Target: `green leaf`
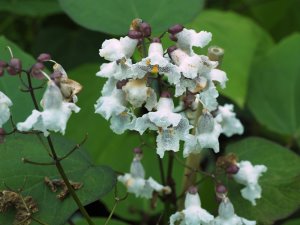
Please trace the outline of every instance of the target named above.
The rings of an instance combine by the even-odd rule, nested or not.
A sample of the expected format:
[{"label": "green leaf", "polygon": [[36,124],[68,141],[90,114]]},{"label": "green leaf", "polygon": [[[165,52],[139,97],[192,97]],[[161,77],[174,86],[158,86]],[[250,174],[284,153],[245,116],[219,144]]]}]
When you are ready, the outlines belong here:
[{"label": "green leaf", "polygon": [[[39,211],[33,216],[48,224],[63,225],[69,217],[77,210],[77,206],[74,201],[70,196],[62,201],[56,198],[57,193],[51,192],[50,188],[45,185],[44,180],[46,176],[52,179],[56,179],[60,177],[55,166],[41,166],[23,163],[20,159],[24,158],[38,162],[49,162],[50,158],[47,153],[45,147],[35,135],[13,135],[7,137],[4,144],[0,144],[0,156],[1,160],[0,169],[0,190],[6,189],[4,183],[13,190],[17,190],[23,186],[22,196],[32,196],[37,203]],[[113,187],[115,183],[115,174],[111,169],[105,166],[96,166],[92,164],[90,158],[81,147],[66,159],[61,162],[68,177],[71,181],[83,183],[83,187],[76,192],[80,200],[85,205],[97,200],[101,197],[109,192]],[[62,138],[54,137],[54,145],[59,156],[63,156],[73,148],[75,144],[69,142]],[[12,224],[14,212],[10,211],[0,217],[0,224]]]},{"label": "green leaf", "polygon": [[295,34],[285,39],[272,49],[264,56],[258,59],[252,68],[249,86],[248,105],[258,122],[265,126],[270,130],[280,134],[287,135],[298,139],[300,135],[300,104],[298,104],[300,96],[300,90],[298,87],[300,84],[300,67],[298,61],[300,57],[300,34]]},{"label": "green leaf", "polygon": [[268,169],[266,173],[264,173],[259,182],[262,187],[262,198],[257,200],[257,206],[252,206],[250,202],[241,197],[240,190],[243,186],[238,184],[233,181],[230,181],[230,188],[229,190],[230,198],[233,202],[237,214],[248,219],[259,221],[259,224],[271,224],[276,220],[283,218],[289,215],[299,208],[299,201],[300,195],[299,191],[300,185],[300,157],[289,150],[279,145],[267,140],[253,137],[245,139],[234,144],[230,144],[226,150],[227,153],[231,152],[236,154],[239,160],[249,160],[253,165],[264,164]]},{"label": "green leaf", "polygon": [[295,220],[290,220],[284,223],[283,225],[299,225],[300,223],[300,219],[293,219]]},{"label": "green leaf", "polygon": [[[29,93],[21,92],[19,88],[21,87],[21,83],[18,76],[12,76],[6,73],[3,77],[0,77],[0,91],[4,92],[12,101],[14,105],[12,107],[12,112],[13,118],[15,122],[25,120],[29,114],[30,114],[34,107]],[[7,46],[9,46],[12,50],[14,57],[21,59],[23,68],[28,69],[35,63],[35,59],[31,56],[22,50],[14,43],[7,39],[3,36],[0,36],[0,59],[8,62],[10,59],[10,55]],[[40,101],[43,93],[40,89],[36,93],[38,101]],[[33,80],[33,85],[39,87],[40,81]],[[25,75],[23,80],[27,81]]]},{"label": "green leaf", "polygon": [[[120,221],[111,219],[108,224],[111,225],[127,225],[129,224]],[[106,220],[106,218],[100,218],[98,219],[93,219],[93,222],[96,224],[105,224]],[[75,222],[75,225],[88,225],[88,223],[84,220],[79,220],[81,221]]]},{"label": "green leaf", "polygon": [[109,1],[103,0],[87,0],[83,1],[63,0],[59,0],[62,8],[75,22],[89,29],[117,35],[126,34],[128,31],[129,26],[132,20],[136,18],[140,18],[149,23],[150,23],[154,32],[163,32],[171,25],[179,23],[185,23],[192,20],[202,8],[204,1],[202,0],[188,0],[190,1],[180,0],[175,1],[169,0],[154,0],[150,1],[130,0],[126,1],[122,0]]},{"label": "green leaf", "polygon": [[210,45],[216,45],[225,49],[225,53],[221,68],[226,72],[229,79],[226,89],[221,90],[221,93],[235,101],[239,106],[243,106],[248,89],[247,88],[249,71],[254,58],[272,47],[273,41],[269,35],[251,20],[247,18],[232,12],[211,11],[207,10],[202,13],[192,22],[185,26],[188,28],[192,28],[198,31],[202,30],[206,30],[213,33],[213,39]]},{"label": "green leaf", "polygon": [[28,16],[45,16],[54,14],[62,12],[61,11],[61,9],[57,1],[58,0],[1,0],[0,9],[0,11],[5,11],[10,12],[16,14]]}]

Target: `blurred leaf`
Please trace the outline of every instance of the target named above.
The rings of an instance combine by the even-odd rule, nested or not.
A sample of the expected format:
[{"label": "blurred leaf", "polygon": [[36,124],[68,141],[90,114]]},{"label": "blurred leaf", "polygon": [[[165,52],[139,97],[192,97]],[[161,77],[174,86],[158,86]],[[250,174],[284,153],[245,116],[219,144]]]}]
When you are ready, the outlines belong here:
[{"label": "blurred leaf", "polygon": [[[99,65],[86,65],[69,72],[69,76],[83,85],[83,90],[78,96],[79,99],[78,104],[81,108],[81,112],[72,116],[68,125],[67,136],[74,140],[80,140],[87,131],[90,135],[86,145],[93,157],[97,163],[104,163],[110,165],[114,170],[122,172],[128,172],[133,158],[132,148],[139,146],[142,142],[137,132],[128,132],[122,135],[118,135],[112,132],[107,121],[98,114],[94,114],[94,104],[99,97],[102,86],[106,80],[95,76],[95,74],[99,69]],[[151,209],[149,200],[139,199],[130,194],[126,200],[121,202],[116,209],[116,214],[128,219],[141,219],[140,211],[145,211],[147,214],[152,215],[162,209],[162,204],[159,203],[156,210]],[[153,147],[149,147],[143,146],[144,154],[142,162],[145,168],[146,176],[150,176],[161,183],[159,168],[156,152],[156,144],[153,136],[147,133],[142,138]],[[173,175],[175,179],[178,194],[180,194],[183,174],[183,167],[175,161]],[[105,202],[110,209],[114,203],[114,195],[111,193],[105,197]],[[126,191],[122,184],[118,185],[119,194],[121,197],[125,195]],[[163,160],[165,168],[165,175],[168,161],[167,153]],[[206,198],[203,202],[204,206],[212,204],[210,199]],[[212,186],[208,184],[207,187],[209,188]]]},{"label": "blurred leaf", "polygon": [[[108,224],[111,225],[127,225],[129,224],[120,221],[111,219]],[[98,225],[105,224],[106,220],[106,218],[101,218],[97,219],[93,219],[93,222],[96,224],[100,224]],[[81,220],[77,222],[75,222],[75,225],[88,225],[88,224],[85,220]]]},{"label": "blurred leaf", "polygon": [[264,164],[268,169],[259,180],[262,187],[262,198],[257,200],[257,205],[253,206],[249,201],[242,198],[240,192],[243,186],[231,181],[229,192],[231,200],[232,200],[237,214],[248,219],[259,221],[259,224],[271,224],[276,220],[283,218],[289,215],[300,207],[299,198],[300,200],[300,194],[299,190],[300,186],[300,159],[297,155],[285,148],[277,144],[267,140],[253,137],[245,139],[234,144],[229,145],[225,152],[229,153],[233,153],[237,155],[239,160],[249,160],[253,165]]},{"label": "blurred leaf", "polygon": [[[0,91],[4,92],[12,101],[14,105],[12,107],[12,114],[15,122],[24,120],[31,112],[34,107],[29,93],[21,92],[19,88],[21,84],[18,76],[11,76],[7,73],[2,77],[0,77]],[[10,55],[7,46],[10,46],[15,57],[21,59],[22,63],[24,69],[30,69],[31,65],[35,63],[35,59],[31,56],[25,52],[20,49],[17,45],[7,39],[3,36],[0,36],[0,60],[3,60],[7,62],[10,60]],[[39,90],[36,92],[38,101],[40,101],[43,92]],[[34,80],[33,85],[37,86],[42,82]],[[27,81],[25,75],[23,80]]]},{"label": "blurred leaf", "polygon": [[30,16],[45,16],[53,14],[59,13],[62,11],[57,1],[58,0],[0,0],[0,11],[7,11],[16,14]]},{"label": "blurred leaf", "polygon": [[89,62],[89,63],[101,61],[98,52],[101,45],[105,38],[105,36],[101,35],[97,32],[93,32],[82,28],[79,28],[75,30],[67,27],[62,27],[56,26],[43,29],[37,34],[36,40],[33,47],[33,51],[37,54],[43,52],[47,52],[51,54],[55,59],[57,61],[64,65],[64,68],[67,69],[77,67],[81,64]]},{"label": "blurred leaf", "polygon": [[300,219],[293,219],[295,220],[290,220],[284,223],[283,225],[299,225],[300,223]]},{"label": "blurred leaf", "polygon": [[[22,163],[21,159],[26,158],[38,162],[49,162],[50,158],[46,152],[44,144],[34,135],[13,135],[7,137],[5,143],[0,145],[0,156],[1,160],[0,169],[0,190],[6,189],[4,183],[13,190],[18,190],[24,184],[24,188],[22,192],[24,196],[31,195],[38,205],[39,212],[33,216],[48,224],[62,225],[77,210],[77,206],[74,201],[70,196],[62,201],[56,198],[57,193],[51,192],[50,188],[45,185],[44,180],[46,176],[52,179],[56,179],[60,177],[55,166],[40,166]],[[109,192],[113,187],[116,181],[114,172],[109,168],[105,166],[94,166],[88,156],[82,148],[77,150],[66,159],[61,162],[68,177],[71,181],[83,183],[83,187],[76,192],[80,200],[86,205],[98,199]],[[54,137],[54,145],[59,156],[63,156],[71,150],[76,145],[63,138]],[[0,217],[0,224],[12,224],[13,210]]]},{"label": "blurred leaf", "polygon": [[151,24],[152,28],[155,32],[163,32],[171,25],[179,23],[185,23],[192,20],[202,8],[204,1],[202,0],[188,0],[190,1],[180,0],[175,1],[169,0],[163,0],[165,1],[155,0],[150,1],[130,0],[126,1],[120,0],[111,1],[99,0],[87,0],[83,1],[63,0],[59,0],[62,8],[75,22],[89,29],[117,35],[122,35],[127,33],[131,21],[136,18],[140,18]]},{"label": "blurred leaf", "polygon": [[300,96],[300,90],[298,87],[300,84],[300,68],[299,64],[300,52],[300,34],[295,34],[285,39],[272,49],[264,56],[258,59],[251,70],[251,78],[249,84],[249,89],[250,91],[248,97],[248,106],[256,118],[262,125],[266,126],[269,130],[295,138],[300,138],[300,105],[298,103]]},{"label": "blurred leaf", "polygon": [[260,25],[272,33],[272,34],[276,39],[280,39],[285,36],[291,33],[296,31],[300,31],[300,18],[299,14],[300,2],[299,0],[271,0],[273,1],[267,0],[243,0],[246,4],[247,7],[250,11],[252,15],[251,16],[256,20],[257,20]]},{"label": "blurred leaf", "polygon": [[210,45],[216,45],[225,49],[225,53],[221,68],[227,73],[229,80],[226,89],[220,90],[222,94],[230,98],[240,106],[244,105],[246,95],[248,90],[247,89],[249,70],[254,59],[263,52],[271,48],[273,44],[271,37],[263,30],[252,21],[240,15],[230,12],[213,11],[207,10],[202,13],[191,23],[186,26],[188,28],[192,28],[198,31],[203,30],[210,31],[213,35],[213,39]]}]

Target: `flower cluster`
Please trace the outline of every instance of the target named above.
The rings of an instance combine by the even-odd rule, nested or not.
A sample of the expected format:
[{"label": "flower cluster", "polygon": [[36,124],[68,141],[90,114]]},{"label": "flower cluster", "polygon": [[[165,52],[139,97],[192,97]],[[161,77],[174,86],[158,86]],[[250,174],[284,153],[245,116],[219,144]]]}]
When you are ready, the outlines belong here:
[{"label": "flower cluster", "polygon": [[[208,56],[195,54],[193,47],[198,47],[202,48],[208,45],[212,37],[211,33],[204,31],[198,32],[187,29],[180,25],[176,25],[168,29],[170,37],[177,44],[166,49],[162,46],[161,37],[151,37],[151,26],[137,19],[131,27],[128,36],[117,39],[105,40],[99,52],[101,57],[111,62],[102,64],[97,76],[108,78],[102,90],[102,95],[97,101],[95,111],[111,122],[111,128],[115,133],[120,134],[127,130],[136,130],[142,135],[145,131],[150,130],[157,133],[157,154],[162,158],[166,151],[179,151],[180,141],[185,141],[184,153],[185,158],[192,153],[198,153],[201,149],[210,148],[217,152],[219,151],[219,143],[218,139],[221,133],[230,136],[243,133],[243,127],[233,111],[233,105],[218,106],[217,99],[219,95],[216,85],[225,88],[227,79],[226,73],[218,69],[218,62],[210,60]],[[137,61],[137,57],[133,56],[136,48],[140,51],[142,58]],[[173,95],[179,99],[179,105],[175,108]],[[147,52],[145,38],[151,41]],[[195,132],[191,133],[192,127]]]}]

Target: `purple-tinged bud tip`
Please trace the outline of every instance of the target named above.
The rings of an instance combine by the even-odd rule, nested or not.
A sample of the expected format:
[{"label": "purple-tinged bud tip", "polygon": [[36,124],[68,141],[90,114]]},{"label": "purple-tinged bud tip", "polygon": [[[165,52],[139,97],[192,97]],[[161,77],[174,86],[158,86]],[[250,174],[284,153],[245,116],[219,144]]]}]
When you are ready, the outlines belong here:
[{"label": "purple-tinged bud tip", "polygon": [[166,98],[171,98],[171,96],[170,92],[166,91],[163,91],[160,96]]},{"label": "purple-tinged bud tip", "polygon": [[198,190],[196,186],[190,186],[188,189],[188,193],[190,194],[194,194],[193,195],[198,193]]},{"label": "purple-tinged bud tip", "polygon": [[169,37],[172,41],[177,42],[178,38],[173,34],[169,34]]},{"label": "purple-tinged bud tip", "polygon": [[0,68],[4,68],[8,66],[8,65],[5,61],[1,61],[0,59]]},{"label": "purple-tinged bud tip", "polygon": [[143,153],[141,148],[139,147],[137,147],[133,149],[133,153],[136,154],[142,154]]},{"label": "purple-tinged bud tip", "polygon": [[128,33],[128,37],[130,37],[132,39],[140,39],[144,36],[143,35],[140,31],[133,30],[130,30]]},{"label": "purple-tinged bud tip", "polygon": [[167,49],[168,54],[170,54],[178,48],[176,46],[172,46]]},{"label": "purple-tinged bud tip", "polygon": [[184,26],[180,25],[181,24],[177,24],[173,26],[168,29],[168,31],[170,34],[174,34],[174,35],[180,32],[184,29]]},{"label": "purple-tinged bud tip", "polygon": [[226,172],[229,174],[237,174],[239,170],[239,167],[235,164],[231,164],[231,165],[227,167]]},{"label": "purple-tinged bud tip", "polygon": [[151,33],[151,27],[148,23],[144,22],[142,22],[139,26],[139,28],[142,33],[144,37],[150,37]]},{"label": "purple-tinged bud tip", "polygon": [[41,71],[45,68],[44,64],[40,62],[38,62],[36,63],[32,66],[30,74],[31,74],[31,76],[37,79],[44,79],[45,77]]},{"label": "purple-tinged bud tip", "polygon": [[22,63],[20,59],[16,58],[12,58],[9,63],[7,68],[7,72],[11,75],[15,75],[21,72],[22,70]]},{"label": "purple-tinged bud tip", "polygon": [[121,80],[116,83],[116,88],[118,89],[122,89],[122,87],[126,85],[128,82],[128,80],[126,79],[122,80]]},{"label": "purple-tinged bud tip", "polygon": [[156,37],[155,37],[150,41],[153,43],[161,43],[161,42],[160,38]]},{"label": "purple-tinged bud tip", "polygon": [[227,193],[227,188],[222,184],[218,184],[216,187],[216,192],[220,194],[224,194]]},{"label": "purple-tinged bud tip", "polygon": [[43,62],[51,60],[51,55],[47,53],[42,53],[37,57],[37,61],[39,62]]}]

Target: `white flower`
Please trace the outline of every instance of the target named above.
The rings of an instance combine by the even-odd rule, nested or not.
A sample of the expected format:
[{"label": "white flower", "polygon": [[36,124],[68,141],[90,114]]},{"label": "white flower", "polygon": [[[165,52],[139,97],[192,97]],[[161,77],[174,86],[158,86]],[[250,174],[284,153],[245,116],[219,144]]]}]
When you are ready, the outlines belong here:
[{"label": "white flower", "polygon": [[99,51],[100,56],[105,58],[106,60],[111,61],[116,61],[123,58],[130,58],[133,54],[138,42],[138,40],[134,39],[132,39],[126,36],[127,37],[121,37],[120,40],[115,39],[105,40],[102,45],[102,47]]},{"label": "white flower", "polygon": [[217,122],[221,124],[222,128],[222,133],[224,133],[227,137],[231,137],[234,134],[240,134],[240,135],[244,132],[244,128],[240,121],[236,118],[236,114],[233,111],[233,107],[235,107],[231,104],[226,104],[223,106],[219,106],[218,109],[216,119]]},{"label": "white flower", "polygon": [[213,111],[217,109],[218,105],[217,99],[219,95],[219,94],[213,82],[211,81],[209,81],[206,86],[204,90],[198,95],[197,96],[200,100],[203,105],[203,107],[209,111]]},{"label": "white flower", "polygon": [[126,186],[129,193],[133,193],[136,197],[140,197],[148,199],[152,198],[152,195],[154,191],[159,192],[163,192],[167,194],[171,193],[171,189],[167,186],[163,186],[157,182],[152,178],[145,179],[145,172],[143,167],[139,159],[135,158],[131,164],[130,173],[127,173],[121,176],[118,176],[118,180]]},{"label": "white flower", "polygon": [[184,28],[181,32],[178,33],[174,36],[178,39],[177,42],[177,46],[188,53],[189,54],[193,54],[192,46],[204,48],[211,40],[212,39],[212,35],[210,32],[202,31],[198,33],[194,30],[192,29],[188,29]]},{"label": "white flower", "polygon": [[205,88],[207,84],[207,80],[206,78],[202,76],[198,76],[194,79],[188,79],[182,76],[180,79],[180,81],[175,84],[175,95],[173,96],[177,97],[182,95],[186,92],[187,88],[190,92],[194,93],[197,93],[201,91]]},{"label": "white flower", "polygon": [[11,100],[3,93],[0,90],[0,128],[2,128],[3,124],[7,122],[9,120],[10,116],[10,111],[9,106],[10,108],[13,104]]},{"label": "white flower", "polygon": [[226,87],[226,83],[228,80],[226,73],[224,71],[217,69],[212,69],[209,73],[209,75],[208,76],[212,79],[210,80],[217,81],[223,89],[224,88]]},{"label": "white flower", "polygon": [[167,97],[160,97],[160,98],[157,104],[157,111],[155,112],[150,112],[146,114],[151,122],[155,124],[158,127],[165,129],[170,126],[177,126],[182,118],[182,115],[173,112],[174,110],[174,104],[172,99]]},{"label": "white flower", "polygon": [[267,171],[267,167],[263,165],[257,165],[253,166],[250,161],[242,161],[238,163],[237,163],[239,170],[237,174],[233,175],[233,177],[237,183],[239,183],[245,185],[246,187],[241,190],[242,197],[248,200],[253,204],[251,205],[256,205],[256,203],[255,199],[257,199],[261,198],[261,194],[262,190],[260,185],[258,183],[259,178],[263,175],[261,174]]},{"label": "white flower", "polygon": [[132,106],[136,108],[141,107],[146,102],[145,107],[150,111],[154,108],[157,102],[157,99],[155,91],[151,88],[146,86],[146,80],[142,79],[138,79],[136,80],[131,80],[125,84],[122,88],[122,89],[125,93],[126,99]]},{"label": "white flower", "polygon": [[196,134],[194,135],[188,135],[185,143],[183,155],[186,157],[190,154],[193,153],[199,153],[202,149],[207,148],[212,148],[216,154],[217,153],[219,152],[219,141],[218,139],[221,132],[221,127],[215,120],[211,114],[207,111],[200,116],[197,127],[196,128]]},{"label": "white flower", "polygon": [[198,193],[193,194],[189,193],[187,193],[185,200],[185,209],[180,212],[177,212],[170,217],[170,225],[174,225],[176,221],[180,221],[179,225],[207,225],[215,218],[210,214],[206,211],[207,210],[201,208],[201,202]]},{"label": "white flower", "polygon": [[135,77],[132,72],[132,62],[130,58],[133,54],[139,40],[132,39],[128,37],[124,37],[119,40],[115,39],[106,40],[102,45],[102,47],[99,51],[100,56],[105,58],[107,60],[112,62],[108,63],[101,64],[100,70],[97,74],[97,76],[109,78],[112,77],[118,80],[121,80],[129,78]]},{"label": "white flower", "polygon": [[237,216],[234,211],[234,208],[232,204],[228,198],[226,198],[220,203],[219,208],[219,216],[215,218],[215,220],[210,224],[213,225],[256,225],[256,221],[250,221],[241,217]]},{"label": "white flower", "polygon": [[80,111],[80,108],[73,103],[63,101],[63,97],[60,90],[53,81],[49,81],[48,86],[44,94],[42,101],[43,113],[36,110],[33,110],[31,115],[23,122],[17,124],[17,128],[19,131],[38,130],[43,132],[45,136],[49,135],[48,129],[55,132],[60,132],[63,134],[65,133],[66,125],[68,120],[71,115],[72,111],[76,112],[76,113]]}]

